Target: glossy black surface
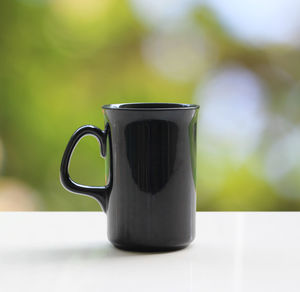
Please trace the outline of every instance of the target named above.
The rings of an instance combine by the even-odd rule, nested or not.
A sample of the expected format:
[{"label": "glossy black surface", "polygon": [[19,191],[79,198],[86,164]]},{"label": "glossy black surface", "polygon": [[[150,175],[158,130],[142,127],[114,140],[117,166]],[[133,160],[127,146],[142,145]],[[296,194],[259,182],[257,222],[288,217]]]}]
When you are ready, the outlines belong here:
[{"label": "glossy black surface", "polygon": [[[196,142],[198,105],[172,104],[122,104],[104,106],[106,129],[102,131],[92,126],[85,126],[77,130],[73,135],[66,149],[61,166],[61,182],[69,190],[77,193],[86,194],[97,199],[108,216],[108,238],[117,247],[132,250],[149,251],[172,250],[183,248],[189,244],[195,237],[196,187]],[[68,170],[69,160],[74,147],[81,137],[88,134],[96,135],[101,145],[102,155],[106,157],[106,162],[108,177],[108,184],[104,187],[92,187],[84,186],[74,183],[69,177]]]}]

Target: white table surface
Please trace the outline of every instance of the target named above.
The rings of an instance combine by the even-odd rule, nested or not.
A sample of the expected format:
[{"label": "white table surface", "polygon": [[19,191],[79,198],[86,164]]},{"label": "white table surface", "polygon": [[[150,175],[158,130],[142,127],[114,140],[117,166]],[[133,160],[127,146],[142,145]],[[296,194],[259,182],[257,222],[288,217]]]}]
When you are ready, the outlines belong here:
[{"label": "white table surface", "polygon": [[110,245],[106,237],[106,216],[99,212],[71,212],[65,213],[33,212],[21,213],[0,213],[0,291],[40,291],[140,291],[232,291],[256,291],[300,291],[300,213],[197,213],[197,238],[189,248],[175,252],[152,254],[135,253],[118,250]]}]

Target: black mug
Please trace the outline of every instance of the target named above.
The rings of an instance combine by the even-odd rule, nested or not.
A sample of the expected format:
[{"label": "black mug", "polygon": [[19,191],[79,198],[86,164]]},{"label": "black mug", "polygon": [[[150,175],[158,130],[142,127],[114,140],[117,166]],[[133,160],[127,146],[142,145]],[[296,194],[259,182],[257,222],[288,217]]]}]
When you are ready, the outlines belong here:
[{"label": "black mug", "polygon": [[[108,216],[108,238],[113,245],[121,249],[143,251],[166,251],[184,248],[192,242],[195,236],[196,195],[196,142],[198,105],[167,103],[130,103],[126,104],[113,104],[103,106],[105,118],[105,130],[103,131],[94,126],[88,125],[79,128],[72,136],[63,155],[61,166],[61,182],[66,189],[72,192],[87,195],[96,199]],[[94,135],[98,140],[101,147],[101,155],[106,158],[107,185],[102,187],[86,186],[76,183],[70,178],[68,170],[71,155],[78,141],[85,135]]]}]

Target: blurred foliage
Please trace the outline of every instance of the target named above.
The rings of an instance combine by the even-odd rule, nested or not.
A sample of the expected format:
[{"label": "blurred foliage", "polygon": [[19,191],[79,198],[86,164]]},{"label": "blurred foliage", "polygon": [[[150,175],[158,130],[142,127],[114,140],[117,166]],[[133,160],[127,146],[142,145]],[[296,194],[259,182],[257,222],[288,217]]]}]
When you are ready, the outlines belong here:
[{"label": "blurred foliage", "polygon": [[[163,73],[147,56],[147,46],[155,45],[151,37],[161,33],[138,18],[132,8],[133,4],[126,1],[108,0],[101,1],[59,0],[46,1],[38,0],[0,1],[0,209],[49,210],[99,210],[97,203],[91,199],[70,194],[61,187],[59,180],[59,165],[66,143],[75,129],[85,124],[95,124],[102,128],[104,123],[101,108],[102,104],[132,102],[165,102],[202,103],[195,95],[195,90],[203,85],[210,74],[225,64],[235,63],[250,70],[261,80],[268,93],[267,107],[270,112],[280,115],[292,125],[300,124],[299,100],[300,49],[286,45],[273,45],[257,47],[242,42],[231,35],[209,7],[199,6],[188,15],[188,20],[172,32],[162,33],[164,42],[174,44],[173,48],[167,47],[166,53],[155,47],[158,58],[162,52],[167,57],[173,52],[174,61],[166,58],[165,73],[170,68],[180,71],[189,69],[176,53],[182,44],[189,44],[189,34],[185,31],[186,24],[192,22],[191,39],[196,36],[201,39],[200,53],[191,62],[197,64],[191,77],[177,80]],[[243,164],[236,167],[229,158],[215,159],[198,150],[198,210],[300,210],[300,196],[289,196],[277,189],[264,178],[261,164],[264,159],[266,148],[286,132],[270,122],[263,134],[267,139],[263,139],[256,150]],[[88,137],[80,142],[74,153],[71,165],[71,174],[74,180],[86,184],[100,185],[104,183],[104,161],[100,158],[97,141]],[[294,192],[300,191],[298,171],[285,185],[294,186]],[[217,176],[223,176],[221,185],[216,184]],[[23,205],[24,196],[32,202]],[[206,109],[202,106],[199,115]]]}]

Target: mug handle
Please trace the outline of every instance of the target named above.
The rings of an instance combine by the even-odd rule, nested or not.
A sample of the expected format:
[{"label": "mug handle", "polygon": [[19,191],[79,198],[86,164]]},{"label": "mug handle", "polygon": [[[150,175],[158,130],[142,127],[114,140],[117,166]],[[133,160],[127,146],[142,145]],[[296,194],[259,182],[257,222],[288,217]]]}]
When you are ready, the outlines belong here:
[{"label": "mug handle", "polygon": [[89,196],[97,200],[100,204],[104,212],[106,212],[108,203],[109,194],[111,189],[109,185],[96,187],[94,186],[88,186],[79,184],[75,182],[70,178],[69,171],[69,166],[71,157],[75,147],[81,138],[87,135],[91,135],[96,137],[100,144],[100,152],[102,157],[105,158],[106,154],[106,143],[108,131],[108,125],[107,123],[104,131],[103,131],[96,127],[91,125],[86,125],[81,127],[74,132],[69,141],[65,150],[62,160],[60,170],[60,179],[63,186],[68,190],[72,192]]}]

